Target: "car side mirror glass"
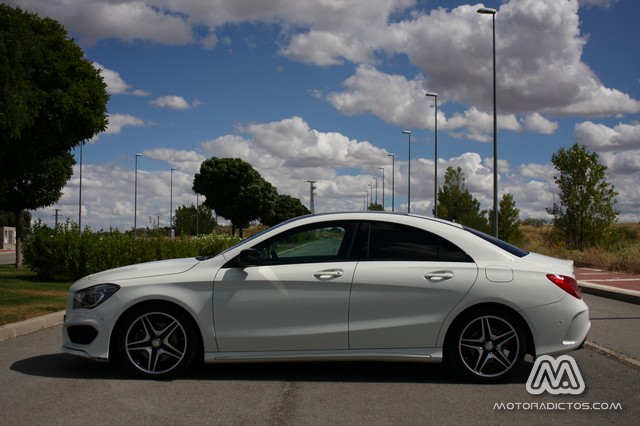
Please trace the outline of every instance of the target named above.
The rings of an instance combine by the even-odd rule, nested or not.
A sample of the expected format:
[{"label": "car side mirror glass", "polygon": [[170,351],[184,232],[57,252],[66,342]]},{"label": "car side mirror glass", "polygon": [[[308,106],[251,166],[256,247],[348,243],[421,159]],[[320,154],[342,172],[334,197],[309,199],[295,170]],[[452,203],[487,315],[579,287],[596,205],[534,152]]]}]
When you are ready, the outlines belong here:
[{"label": "car side mirror glass", "polygon": [[241,267],[245,267],[254,266],[258,266],[262,264],[262,259],[259,251],[255,249],[251,248],[252,249],[246,249],[241,251],[238,257],[238,261]]}]

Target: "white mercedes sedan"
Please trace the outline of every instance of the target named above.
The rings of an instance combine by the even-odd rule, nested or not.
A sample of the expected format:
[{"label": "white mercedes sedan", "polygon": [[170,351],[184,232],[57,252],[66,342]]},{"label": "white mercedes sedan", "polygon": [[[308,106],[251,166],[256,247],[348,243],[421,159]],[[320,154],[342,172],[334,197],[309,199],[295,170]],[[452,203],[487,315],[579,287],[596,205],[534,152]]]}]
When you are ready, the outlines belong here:
[{"label": "white mercedes sedan", "polygon": [[164,379],[176,377],[198,359],[209,363],[323,360],[370,360],[444,362],[453,370],[477,382],[501,381],[521,365],[525,355],[559,354],[582,347],[590,327],[588,312],[574,277],[573,262],[530,253],[455,223],[420,216],[379,212],[356,212],[313,215],[292,219],[244,241],[214,257],[182,259],[145,263],[106,271],[82,278],[70,288],[63,334],[63,352],[120,363],[142,377]]}]

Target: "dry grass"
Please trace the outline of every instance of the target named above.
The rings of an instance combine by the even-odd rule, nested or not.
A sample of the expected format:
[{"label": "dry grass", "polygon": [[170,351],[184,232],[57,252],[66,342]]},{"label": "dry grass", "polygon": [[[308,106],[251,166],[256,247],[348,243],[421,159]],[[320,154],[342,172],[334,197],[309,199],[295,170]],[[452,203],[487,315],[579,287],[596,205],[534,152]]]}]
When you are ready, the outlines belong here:
[{"label": "dry grass", "polygon": [[603,248],[591,248],[584,251],[568,250],[559,242],[555,244],[549,241],[548,235],[551,230],[550,226],[537,227],[529,226],[522,226],[521,230],[525,236],[525,242],[522,246],[527,250],[556,257],[574,260],[576,266],[593,268],[611,271],[631,273],[640,273],[640,224],[636,223],[615,224],[619,236],[613,243],[611,247]]}]

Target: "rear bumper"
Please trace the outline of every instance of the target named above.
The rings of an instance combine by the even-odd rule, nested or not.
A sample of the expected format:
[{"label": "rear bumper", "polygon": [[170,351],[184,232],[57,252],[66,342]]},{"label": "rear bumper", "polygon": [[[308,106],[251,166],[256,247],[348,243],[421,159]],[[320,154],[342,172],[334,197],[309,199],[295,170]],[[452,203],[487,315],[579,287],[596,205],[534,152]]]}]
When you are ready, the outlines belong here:
[{"label": "rear bumper", "polygon": [[535,355],[554,355],[582,348],[591,326],[588,307],[583,301],[567,295],[559,302],[530,309],[521,312],[529,324],[535,347]]}]

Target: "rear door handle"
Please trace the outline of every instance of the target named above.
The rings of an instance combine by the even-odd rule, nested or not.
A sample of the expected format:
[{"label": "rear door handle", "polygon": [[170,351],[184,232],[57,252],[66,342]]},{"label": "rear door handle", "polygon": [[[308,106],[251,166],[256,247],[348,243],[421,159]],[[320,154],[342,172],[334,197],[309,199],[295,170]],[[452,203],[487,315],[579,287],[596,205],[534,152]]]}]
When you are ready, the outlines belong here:
[{"label": "rear door handle", "polygon": [[323,280],[321,281],[335,279],[340,277],[344,274],[343,270],[337,269],[333,270],[329,270],[321,271],[314,273],[314,277],[319,280]]},{"label": "rear door handle", "polygon": [[428,281],[436,283],[438,282],[442,282],[450,279],[454,277],[454,273],[451,271],[436,271],[425,274],[425,277]]}]

